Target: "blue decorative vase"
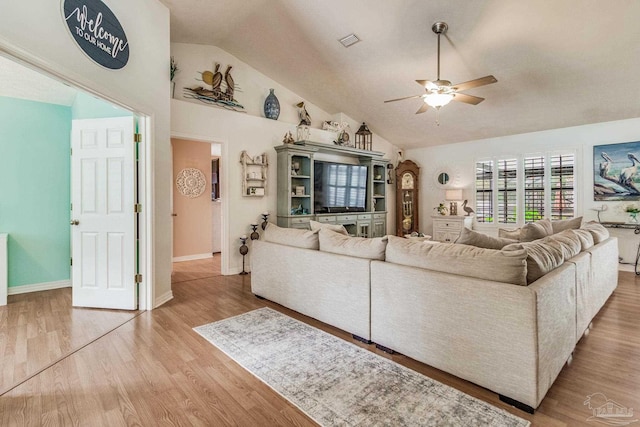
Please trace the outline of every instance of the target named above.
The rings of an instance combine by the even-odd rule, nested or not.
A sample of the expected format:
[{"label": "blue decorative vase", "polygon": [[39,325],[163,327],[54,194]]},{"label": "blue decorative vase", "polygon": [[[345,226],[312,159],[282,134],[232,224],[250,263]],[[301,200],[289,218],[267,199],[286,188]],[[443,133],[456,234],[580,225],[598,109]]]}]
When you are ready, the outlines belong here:
[{"label": "blue decorative vase", "polygon": [[270,93],[265,100],[264,107],[264,113],[266,118],[276,120],[278,119],[280,112],[280,106],[278,98],[274,95],[274,89],[269,89]]}]

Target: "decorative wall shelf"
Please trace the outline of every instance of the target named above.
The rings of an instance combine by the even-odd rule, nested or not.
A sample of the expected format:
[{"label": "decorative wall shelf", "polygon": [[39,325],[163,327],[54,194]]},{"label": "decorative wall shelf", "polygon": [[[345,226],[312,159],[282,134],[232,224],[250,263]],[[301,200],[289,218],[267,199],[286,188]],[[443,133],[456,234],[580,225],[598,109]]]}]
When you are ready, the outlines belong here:
[{"label": "decorative wall shelf", "polygon": [[254,157],[249,156],[246,151],[242,150],[240,162],[242,165],[242,195],[246,197],[261,197],[266,195],[267,179],[268,161],[266,153],[263,153]]}]

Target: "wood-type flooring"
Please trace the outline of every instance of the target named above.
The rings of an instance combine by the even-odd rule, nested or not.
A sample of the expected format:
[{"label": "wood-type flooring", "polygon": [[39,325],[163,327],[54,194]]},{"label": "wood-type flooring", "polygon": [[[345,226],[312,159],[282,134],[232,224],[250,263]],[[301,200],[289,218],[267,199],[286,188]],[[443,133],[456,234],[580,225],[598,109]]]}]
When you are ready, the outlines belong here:
[{"label": "wood-type flooring", "polygon": [[263,307],[268,306],[409,367],[430,377],[531,421],[533,426],[585,426],[598,424],[587,420],[593,414],[584,403],[588,395],[599,392],[623,406],[640,410],[640,281],[633,273],[621,273],[618,288],[594,321],[592,331],[577,344],[571,365],[565,366],[535,414],[529,415],[499,401],[495,393],[400,355],[389,356],[374,347],[354,341],[349,334],[267,301],[257,299],[250,291],[251,276],[221,276],[215,260],[175,263],[173,299],[156,310],[144,312],[0,396],[0,426],[42,425],[117,426],[131,425],[152,426],[160,425],[233,426],[313,426],[313,421],[194,332],[193,327]]}]

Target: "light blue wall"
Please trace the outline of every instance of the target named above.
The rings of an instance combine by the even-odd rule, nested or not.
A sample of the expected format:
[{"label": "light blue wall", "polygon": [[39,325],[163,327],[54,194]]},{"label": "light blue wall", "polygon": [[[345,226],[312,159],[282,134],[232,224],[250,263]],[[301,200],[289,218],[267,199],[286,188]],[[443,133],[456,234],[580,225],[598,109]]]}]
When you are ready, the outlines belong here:
[{"label": "light blue wall", "polygon": [[128,117],[133,116],[131,112],[127,111],[96,98],[94,96],[79,92],[76,97],[74,103],[71,108],[72,119],[93,119],[100,118],[123,117]]},{"label": "light blue wall", "polygon": [[9,287],[65,280],[70,279],[70,227],[69,223],[70,203],[70,157],[71,107],[0,97],[0,231],[9,232]]}]

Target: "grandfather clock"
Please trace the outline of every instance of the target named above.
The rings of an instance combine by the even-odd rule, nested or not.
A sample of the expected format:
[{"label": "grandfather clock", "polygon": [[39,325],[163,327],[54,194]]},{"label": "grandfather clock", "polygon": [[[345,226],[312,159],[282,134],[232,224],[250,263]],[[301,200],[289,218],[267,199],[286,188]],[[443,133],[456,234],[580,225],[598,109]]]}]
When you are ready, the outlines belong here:
[{"label": "grandfather clock", "polygon": [[396,169],[396,236],[402,236],[415,232],[419,232],[419,166],[411,160],[406,160],[399,163]]}]

